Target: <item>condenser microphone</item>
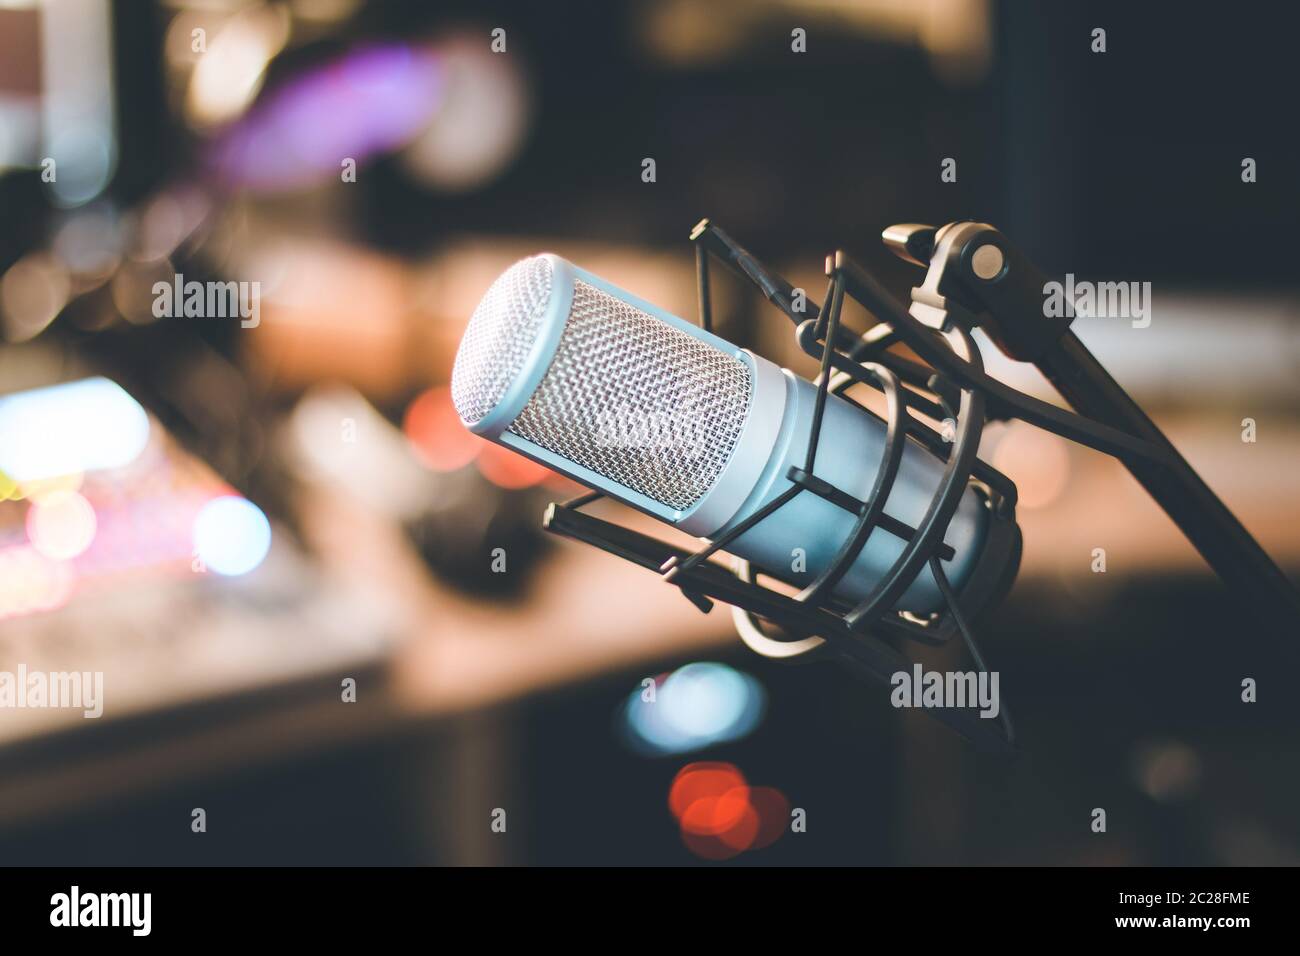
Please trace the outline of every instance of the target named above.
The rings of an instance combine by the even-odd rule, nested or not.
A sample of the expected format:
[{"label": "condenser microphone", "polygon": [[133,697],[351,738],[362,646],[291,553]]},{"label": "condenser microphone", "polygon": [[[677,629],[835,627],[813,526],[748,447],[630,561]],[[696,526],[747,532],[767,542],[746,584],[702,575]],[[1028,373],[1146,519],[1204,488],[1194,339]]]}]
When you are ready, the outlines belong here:
[{"label": "condenser microphone", "polygon": [[[697,537],[716,540],[791,487],[790,468],[804,466],[817,392],[815,384],[621,289],[553,254],[522,259],[495,280],[474,312],[458,350],[452,377],[452,397],[460,418],[470,430]],[[802,493],[730,542],[725,549],[771,577],[804,587],[832,562],[851,533],[855,515],[822,496]],[[860,500],[868,499],[886,448],[886,424],[872,412],[837,395],[827,395],[816,460],[817,476]],[[993,515],[987,498],[972,484],[965,490],[944,534],[943,574],[960,594],[983,558]],[[883,511],[893,521],[917,528],[942,481],[946,463],[909,437]],[[832,594],[852,603],[863,599],[892,567],[907,541],[877,526]],[[928,566],[900,597],[894,609],[924,616],[940,609],[945,599]],[[983,569],[978,577],[1009,581],[1016,568]]]}]

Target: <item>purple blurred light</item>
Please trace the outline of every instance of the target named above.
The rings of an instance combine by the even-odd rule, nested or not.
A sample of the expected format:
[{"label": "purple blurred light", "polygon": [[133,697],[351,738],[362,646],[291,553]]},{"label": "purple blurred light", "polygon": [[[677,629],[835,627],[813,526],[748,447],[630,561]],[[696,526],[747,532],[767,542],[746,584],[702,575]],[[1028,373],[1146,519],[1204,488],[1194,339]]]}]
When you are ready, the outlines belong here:
[{"label": "purple blurred light", "polygon": [[352,158],[359,166],[370,157],[404,145],[426,128],[439,104],[443,83],[440,60],[430,49],[395,43],[357,47],[332,63],[310,70],[272,91],[216,141],[211,162],[214,173],[226,185],[269,191],[309,187],[341,174],[343,159]]}]

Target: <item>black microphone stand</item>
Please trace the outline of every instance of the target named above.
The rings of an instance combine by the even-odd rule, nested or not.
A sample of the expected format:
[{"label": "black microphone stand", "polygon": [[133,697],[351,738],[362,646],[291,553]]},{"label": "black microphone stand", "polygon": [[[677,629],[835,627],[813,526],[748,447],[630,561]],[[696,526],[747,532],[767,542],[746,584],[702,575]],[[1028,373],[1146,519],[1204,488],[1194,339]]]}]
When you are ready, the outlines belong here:
[{"label": "black microphone stand", "polygon": [[945,312],[964,324],[977,322],[1010,359],[1033,363],[1080,415],[1147,442],[1147,450],[1130,449],[1113,443],[1076,439],[1118,457],[1227,585],[1242,598],[1247,610],[1289,645],[1300,626],[1300,594],[1250,534],[1157,427],[1071,331],[1072,302],[1061,320],[1044,317],[1045,277],[991,225],[957,221],[937,230],[921,225],[894,226],[884,232],[885,243],[903,259],[929,268],[922,285],[912,290],[912,315],[928,324],[943,323]]}]

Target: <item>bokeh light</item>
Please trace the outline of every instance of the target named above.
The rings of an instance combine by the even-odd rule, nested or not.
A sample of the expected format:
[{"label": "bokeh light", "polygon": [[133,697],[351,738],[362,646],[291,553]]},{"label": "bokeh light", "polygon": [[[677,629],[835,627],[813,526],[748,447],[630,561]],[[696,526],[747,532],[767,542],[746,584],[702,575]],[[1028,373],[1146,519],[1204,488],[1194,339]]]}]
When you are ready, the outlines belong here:
[{"label": "bokeh light", "polygon": [[248,573],[260,565],[269,551],[271,540],[271,529],[265,514],[253,503],[241,497],[232,495],[215,498],[204,505],[195,519],[193,534],[195,552],[206,568],[224,576],[238,576]]},{"label": "bokeh light", "polygon": [[223,123],[242,115],[261,88],[266,69],[272,59],[283,47],[289,35],[289,19],[287,9],[268,5],[252,7],[232,16],[206,39],[206,48],[197,59],[191,76],[185,104],[187,116],[200,127]]},{"label": "bokeh light", "polygon": [[64,605],[71,594],[75,577],[69,562],[52,560],[28,545],[0,548],[0,619],[51,610]]},{"label": "bokeh light", "polygon": [[669,791],[669,807],[674,816],[680,821],[690,807],[699,800],[718,797],[736,788],[746,786],[746,781],[739,769],[730,763],[710,761],[688,763],[674,778]]},{"label": "bokeh light", "polygon": [[472,436],[481,446],[476,462],[480,472],[486,479],[500,488],[516,490],[534,486],[548,479],[553,473],[550,469],[501,446],[489,442],[477,436]]},{"label": "bokeh light", "polygon": [[35,252],[22,258],[6,271],[0,281],[0,317],[4,338],[12,342],[21,342],[35,337],[53,321],[68,301],[71,289],[71,278],[65,265],[54,256],[43,252]]},{"label": "bokeh light", "polygon": [[408,407],[403,419],[403,431],[415,454],[424,465],[434,471],[445,472],[458,470],[471,462],[487,444],[463,427],[452,401],[449,387],[441,386],[427,390],[416,397]]},{"label": "bokeh light", "polygon": [[739,787],[728,791],[720,796],[703,798],[694,802],[680,819],[681,833],[684,844],[696,855],[706,859],[723,860],[736,856],[745,851],[756,837],[759,827],[757,814],[747,799],[747,788]]},{"label": "bokeh light", "polygon": [[53,560],[68,560],[85,552],[94,539],[97,527],[95,511],[87,499],[76,491],[58,490],[34,500],[28,510],[26,523],[27,533],[33,547],[42,555]]},{"label": "bokeh light", "polygon": [[441,67],[441,99],[428,127],[403,151],[402,163],[416,179],[442,191],[457,192],[478,188],[496,177],[517,155],[528,126],[530,109],[528,90],[516,57],[502,57],[491,52],[476,32],[441,38],[435,46]]},{"label": "bokeh light", "polygon": [[111,205],[101,202],[69,214],[59,227],[52,241],[52,247],[58,261],[65,265],[76,282],[76,291],[83,292],[99,286],[113,274],[120,264],[123,233],[118,213]]},{"label": "bokeh light", "polygon": [[105,378],[95,377],[0,397],[0,470],[19,483],[79,474],[91,470],[123,467],[134,461],[148,445],[151,424],[143,408],[117,384]]},{"label": "bokeh light", "polygon": [[362,45],[299,75],[263,97],[216,141],[211,162],[216,173],[227,183],[256,191],[298,190],[340,177],[340,158],[350,158],[360,165],[379,154],[405,145],[426,128],[443,99],[444,72],[438,56],[426,48],[393,42]]},{"label": "bokeh light", "polygon": [[993,454],[992,464],[997,469],[1011,476],[1018,487],[1018,506],[1028,509],[1044,508],[1058,500],[1067,486],[1070,473],[1070,464],[1068,446],[1066,439],[1023,422],[1014,422],[1008,425]]},{"label": "bokeh light", "polygon": [[1133,776],[1140,790],[1154,800],[1164,803],[1183,801],[1195,796],[1204,773],[1201,759],[1193,748],[1179,741],[1162,739],[1142,741],[1135,747],[1131,760]]},{"label": "bokeh light", "polygon": [[630,694],[623,709],[624,735],[632,748],[648,755],[683,753],[739,739],[752,732],[761,719],[766,705],[766,693],[757,680],[724,664],[711,662],[699,662],[683,666],[656,684],[652,700],[641,688]]},{"label": "bokeh light", "polygon": [[695,856],[716,861],[729,859],[747,851],[766,848],[778,840],[789,824],[790,803],[779,790],[768,786],[752,787],[747,784],[743,775],[733,764],[721,762],[695,762],[683,767],[675,777],[669,791],[669,808],[678,822],[683,843]]}]

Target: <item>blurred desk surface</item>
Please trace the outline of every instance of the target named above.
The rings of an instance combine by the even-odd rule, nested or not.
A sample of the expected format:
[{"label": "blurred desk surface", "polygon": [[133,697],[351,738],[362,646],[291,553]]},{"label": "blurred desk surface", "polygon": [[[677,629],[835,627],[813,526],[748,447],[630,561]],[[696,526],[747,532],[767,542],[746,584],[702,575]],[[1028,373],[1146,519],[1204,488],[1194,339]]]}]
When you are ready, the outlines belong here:
[{"label": "blurred desk surface", "polygon": [[[537,691],[606,673],[705,651],[735,641],[727,607],[705,616],[652,574],[575,543],[558,541],[555,552],[535,569],[525,595],[508,603],[475,599],[439,584],[429,575],[397,527],[368,514],[346,499],[305,494],[299,502],[307,534],[330,574],[354,576],[363,572],[377,599],[393,605],[400,635],[389,660],[358,673],[352,670],[291,687],[273,687],[230,700],[217,700],[135,717],[83,724],[53,736],[34,738],[0,752],[0,828],[93,807],[98,810],[156,788],[260,766],[480,710]],[[357,702],[342,703],[339,682],[348,675],[357,678]]]}]

